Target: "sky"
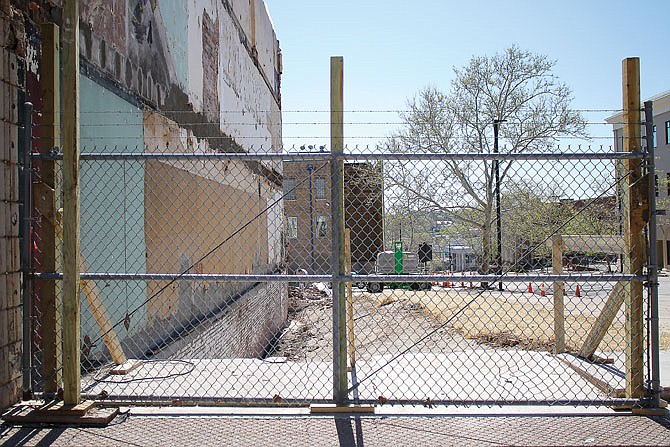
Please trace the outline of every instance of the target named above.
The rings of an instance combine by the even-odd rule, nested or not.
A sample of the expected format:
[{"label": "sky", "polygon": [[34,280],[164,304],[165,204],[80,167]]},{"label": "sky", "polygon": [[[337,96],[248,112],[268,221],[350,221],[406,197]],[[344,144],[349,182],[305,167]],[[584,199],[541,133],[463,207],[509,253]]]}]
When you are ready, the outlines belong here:
[{"label": "sky", "polygon": [[593,144],[611,144],[611,127],[603,124],[605,118],[621,107],[621,64],[625,57],[640,57],[642,100],[670,89],[670,58],[667,46],[670,42],[667,31],[670,14],[670,0],[561,0],[557,1],[529,0],[477,0],[463,1],[417,0],[265,0],[283,55],[282,96],[284,147],[290,150],[292,146],[329,144],[329,126],[325,123],[329,120],[330,56],[342,56],[344,60],[345,141],[348,147],[372,145],[399,127],[398,110],[406,109],[407,101],[423,88],[433,86],[445,91],[449,90],[454,68],[464,67],[473,56],[492,56],[515,44],[522,49],[545,55],[556,62],[553,72],[573,90],[573,107],[582,110],[609,110],[605,112],[584,112],[587,122],[600,123],[589,126]]}]

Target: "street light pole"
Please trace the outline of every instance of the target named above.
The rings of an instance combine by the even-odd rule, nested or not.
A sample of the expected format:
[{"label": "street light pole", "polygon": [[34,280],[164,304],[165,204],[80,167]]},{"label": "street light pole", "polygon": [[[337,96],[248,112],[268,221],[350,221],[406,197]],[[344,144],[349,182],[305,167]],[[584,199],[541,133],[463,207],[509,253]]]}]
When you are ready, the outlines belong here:
[{"label": "street light pole", "polygon": [[311,269],[311,274],[316,274],[315,267],[315,252],[314,229],[313,202],[313,181],[312,177],[313,165],[308,163],[307,168],[309,175],[309,204],[310,226],[310,243],[311,263],[310,261]]},{"label": "street light pole", "polygon": [[[501,216],[500,185],[499,164],[499,159],[494,160],[495,182],[496,215],[497,245],[497,264],[502,279],[502,239]],[[499,152],[498,144],[499,136],[499,124],[506,120],[494,119],[493,123],[494,129],[494,145],[493,152],[497,155]],[[499,290],[503,291],[503,285],[502,281],[499,281]]]}]

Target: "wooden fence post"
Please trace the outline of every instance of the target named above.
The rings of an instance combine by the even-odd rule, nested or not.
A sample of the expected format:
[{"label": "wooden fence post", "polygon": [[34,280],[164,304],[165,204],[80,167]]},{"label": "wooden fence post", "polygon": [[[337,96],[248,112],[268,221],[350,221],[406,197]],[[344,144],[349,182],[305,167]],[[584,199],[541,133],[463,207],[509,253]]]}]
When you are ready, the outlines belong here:
[{"label": "wooden fence post", "polygon": [[[642,159],[627,159],[625,163],[625,172],[628,176],[626,184],[624,206],[624,235],[626,246],[626,265],[628,273],[642,275],[646,258],[643,232],[648,216],[648,204],[647,183],[643,177],[641,167]],[[625,298],[626,308],[626,397],[637,398],[644,396],[644,325],[643,286],[641,281],[631,281]],[[623,152],[641,152],[641,115],[639,58],[625,58],[622,63],[623,113]]]},{"label": "wooden fence post", "polygon": [[63,98],[63,281],[63,365],[64,399],[65,405],[77,405],[80,400],[81,389],[80,378],[80,208],[79,143],[79,0],[63,0],[63,40],[62,44],[63,58],[63,91],[67,92]]}]

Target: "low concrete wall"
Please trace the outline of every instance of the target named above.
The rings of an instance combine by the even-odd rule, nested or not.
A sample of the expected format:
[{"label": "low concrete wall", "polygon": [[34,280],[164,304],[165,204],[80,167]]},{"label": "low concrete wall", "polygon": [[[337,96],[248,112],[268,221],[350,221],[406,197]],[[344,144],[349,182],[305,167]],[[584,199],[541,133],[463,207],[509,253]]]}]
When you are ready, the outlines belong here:
[{"label": "low concrete wall", "polygon": [[251,358],[260,356],[276,334],[283,326],[287,318],[288,304],[288,292],[286,283],[259,283],[227,306],[220,314],[202,323],[193,330],[163,348],[153,358],[170,358],[187,359],[202,358]]}]

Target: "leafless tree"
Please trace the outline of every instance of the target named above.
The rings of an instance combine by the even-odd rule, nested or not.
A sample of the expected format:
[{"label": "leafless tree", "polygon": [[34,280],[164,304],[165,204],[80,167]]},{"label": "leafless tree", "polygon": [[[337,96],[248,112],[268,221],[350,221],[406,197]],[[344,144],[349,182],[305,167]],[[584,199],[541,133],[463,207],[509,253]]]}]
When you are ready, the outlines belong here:
[{"label": "leafless tree", "polygon": [[[496,120],[506,120],[500,127],[501,152],[518,153],[542,150],[562,136],[584,136],[585,122],[580,113],[569,108],[572,98],[571,90],[553,74],[554,61],[543,55],[537,55],[514,46],[491,56],[474,56],[466,67],[454,69],[455,76],[449,92],[445,93],[433,87],[423,88],[408,104],[408,111],[401,113],[403,127],[386,141],[390,150],[398,152],[452,154],[487,154],[493,152],[492,123]],[[481,241],[482,269],[487,272],[491,261],[492,225],[494,221],[494,161],[446,160],[428,168],[422,163],[386,163],[384,176],[387,188],[395,197],[406,196],[418,210],[443,212],[455,221],[471,226],[479,235]],[[501,185],[510,173],[512,162],[500,162],[499,167]]]}]

